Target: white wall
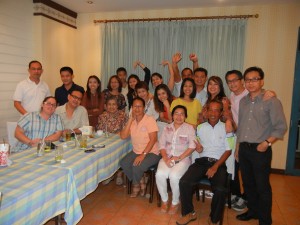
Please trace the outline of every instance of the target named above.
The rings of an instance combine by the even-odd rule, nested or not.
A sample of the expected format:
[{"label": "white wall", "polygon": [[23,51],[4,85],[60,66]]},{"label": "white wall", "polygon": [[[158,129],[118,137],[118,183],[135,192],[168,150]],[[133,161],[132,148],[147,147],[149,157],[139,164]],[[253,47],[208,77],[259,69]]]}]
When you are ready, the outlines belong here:
[{"label": "white wall", "polygon": [[16,121],[19,117],[19,113],[14,109],[13,104],[12,97],[16,86],[19,81],[25,79],[28,75],[27,71],[29,62],[37,55],[34,53],[35,33],[33,25],[33,8],[32,1],[28,0],[17,0],[13,1],[7,0],[1,0],[0,3],[0,134],[1,134],[0,138],[6,137],[6,121]]}]

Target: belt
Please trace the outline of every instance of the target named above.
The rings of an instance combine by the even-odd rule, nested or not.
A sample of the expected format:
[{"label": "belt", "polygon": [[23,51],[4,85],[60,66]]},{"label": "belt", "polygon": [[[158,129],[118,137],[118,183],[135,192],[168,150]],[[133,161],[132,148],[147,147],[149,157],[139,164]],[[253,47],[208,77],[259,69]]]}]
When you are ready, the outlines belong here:
[{"label": "belt", "polygon": [[203,159],[209,162],[214,162],[218,161],[218,159],[207,157],[203,157],[200,159]]},{"label": "belt", "polygon": [[241,142],[240,144],[249,146],[250,147],[255,147],[260,143],[253,143],[245,142]]}]

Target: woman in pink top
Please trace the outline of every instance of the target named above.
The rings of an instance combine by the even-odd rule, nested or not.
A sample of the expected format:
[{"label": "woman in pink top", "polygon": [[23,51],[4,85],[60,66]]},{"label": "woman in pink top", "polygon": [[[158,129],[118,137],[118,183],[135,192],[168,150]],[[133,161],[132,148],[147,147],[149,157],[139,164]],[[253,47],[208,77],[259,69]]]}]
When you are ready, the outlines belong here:
[{"label": "woman in pink top", "polygon": [[164,213],[168,211],[168,202],[167,179],[169,178],[172,191],[172,203],[170,207],[169,214],[174,214],[177,212],[179,205],[179,180],[187,170],[191,163],[191,159],[190,154],[194,151],[195,147],[195,131],[192,125],[184,122],[187,116],[187,111],[186,107],[181,105],[176,105],[172,111],[173,123],[166,126],[163,131],[159,141],[159,147],[162,158],[159,163],[156,175],[156,181],[157,187],[162,199],[162,203],[161,210]]},{"label": "woman in pink top", "polygon": [[138,97],[133,100],[132,108],[132,112],[127,124],[120,132],[120,136],[123,140],[131,136],[133,151],[129,153],[120,161],[120,165],[124,172],[127,176],[129,180],[133,182],[133,189],[131,197],[137,197],[140,192],[141,196],[145,195],[146,186],[145,181],[143,177],[144,172],[148,170],[148,168],[158,163],[161,157],[160,158],[158,147],[157,136],[158,128],[156,122],[153,117],[149,116],[144,113],[145,107],[145,101],[141,98]]}]

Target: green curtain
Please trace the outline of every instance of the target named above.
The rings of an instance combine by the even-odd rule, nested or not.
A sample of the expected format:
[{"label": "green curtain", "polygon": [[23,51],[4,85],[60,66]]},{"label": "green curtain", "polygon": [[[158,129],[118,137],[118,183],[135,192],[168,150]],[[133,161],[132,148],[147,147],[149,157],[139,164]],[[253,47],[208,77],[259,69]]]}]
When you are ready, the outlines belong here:
[{"label": "green curtain", "polygon": [[210,77],[212,75],[218,75],[224,80],[225,73],[229,70],[236,69],[243,70],[245,40],[247,19],[220,19],[218,20],[171,21],[155,22],[136,22],[106,23],[100,24],[100,35],[102,36],[101,51],[102,58],[101,65],[101,78],[103,86],[106,86],[110,76],[115,74],[118,67],[126,67],[129,76],[132,73],[136,74],[143,78],[144,74],[140,68],[136,70],[133,69],[133,62],[138,59],[145,64],[152,72],[160,72],[164,77],[166,83],[168,79],[168,69],[159,65],[163,60],[167,60],[171,61],[172,55],[177,52],[182,53],[182,60],[179,64],[180,69],[187,67],[192,68],[192,63],[189,59],[189,53],[197,53],[199,60],[199,65],[207,69]]}]

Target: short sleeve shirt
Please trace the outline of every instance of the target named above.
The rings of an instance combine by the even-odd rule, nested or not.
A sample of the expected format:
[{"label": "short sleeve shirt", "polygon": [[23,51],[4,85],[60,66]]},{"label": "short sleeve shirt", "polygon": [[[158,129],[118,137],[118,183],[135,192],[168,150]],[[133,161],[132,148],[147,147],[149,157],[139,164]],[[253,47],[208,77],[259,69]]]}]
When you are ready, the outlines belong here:
[{"label": "short sleeve shirt", "polygon": [[[17,125],[21,127],[24,131],[25,136],[26,136],[31,139],[40,138],[44,138],[48,136],[53,134],[58,131],[62,131],[64,129],[62,121],[59,115],[55,114],[52,114],[50,118],[46,120],[41,117],[39,112],[31,112],[33,113],[28,113],[22,116],[18,122]],[[29,148],[29,146],[21,142],[17,142],[15,149],[15,151],[18,151],[23,150]]]},{"label": "short sleeve shirt", "polygon": [[42,80],[37,84],[29,79],[29,78],[26,79],[18,83],[13,98],[14,101],[19,101],[23,107],[27,112],[35,112],[40,110],[41,106],[42,103],[45,98],[51,95],[50,92],[48,85],[43,81]]},{"label": "short sleeve shirt", "polygon": [[84,94],[84,88],[74,83],[73,83],[70,89],[68,90],[63,86],[65,85],[59,86],[61,87],[56,88],[55,93],[55,97],[57,100],[58,105],[62,106],[63,105],[68,102],[68,94],[70,94],[74,89],[78,90]]},{"label": "short sleeve shirt", "polygon": [[86,109],[83,106],[79,105],[75,110],[73,113],[72,118],[68,118],[67,116],[66,109],[67,102],[65,105],[57,107],[56,112],[56,114],[60,115],[60,116],[62,119],[65,129],[75,129],[79,128],[83,126],[88,126],[89,124],[88,114]]},{"label": "short sleeve shirt", "polygon": [[[134,120],[131,125],[130,130],[131,138],[133,147],[133,151],[137,154],[139,154],[143,153],[143,152],[150,140],[149,135],[149,133],[156,132],[158,132],[158,127],[155,120],[152,117],[145,114],[142,120],[138,123]],[[158,143],[157,141],[153,146],[150,152],[155,154],[157,155],[159,154]]]}]

